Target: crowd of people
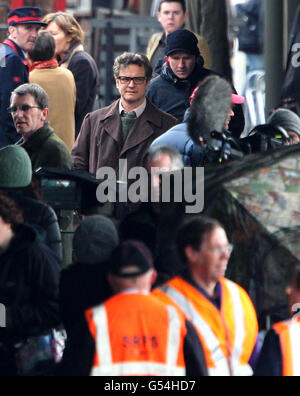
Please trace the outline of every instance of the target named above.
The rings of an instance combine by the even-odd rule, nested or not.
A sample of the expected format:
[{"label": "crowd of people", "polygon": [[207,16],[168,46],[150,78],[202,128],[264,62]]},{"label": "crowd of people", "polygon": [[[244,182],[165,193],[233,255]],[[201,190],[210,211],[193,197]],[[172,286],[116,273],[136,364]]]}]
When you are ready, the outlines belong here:
[{"label": "crowd of people", "polygon": [[[293,319],[274,325],[261,347],[257,314],[247,291],[225,277],[232,248],[223,226],[217,220],[198,215],[184,216],[171,235],[163,235],[164,221],[172,222],[161,202],[162,173],[182,171],[184,167],[220,166],[220,152],[234,150],[242,156],[271,147],[275,135],[280,134],[281,145],[299,144],[300,140],[300,117],[288,109],[275,109],[267,124],[256,128],[245,140],[241,138],[245,125],[243,110],[244,97],[238,94],[230,81],[210,69],[211,49],[204,38],[184,28],[188,15],[185,0],[161,0],[157,15],[163,30],[150,38],[147,54],[123,53],[114,60],[113,73],[120,98],[105,108],[94,110],[94,104],[99,82],[99,74],[94,60],[83,48],[83,31],[74,17],[62,12],[42,16],[39,7],[24,7],[12,10],[8,16],[8,35],[4,43],[6,64],[0,70],[0,302],[5,308],[5,326],[0,328],[0,375],[110,376],[114,375],[207,376],[300,375],[297,346],[300,338],[300,320],[295,311],[300,295],[300,268],[295,268],[288,290]],[[110,168],[116,172],[119,181],[127,180],[128,172],[139,166],[147,170],[152,197],[128,206],[117,216],[114,210],[106,216],[95,213],[84,218],[77,228],[73,240],[73,260],[67,268],[62,268],[62,242],[56,212],[43,200],[36,170],[49,167],[64,170],[80,170],[96,176],[100,168]],[[62,351],[52,347],[60,342]],[[125,170],[120,165],[120,160],[126,161]],[[67,338],[57,338],[65,330]]]}]

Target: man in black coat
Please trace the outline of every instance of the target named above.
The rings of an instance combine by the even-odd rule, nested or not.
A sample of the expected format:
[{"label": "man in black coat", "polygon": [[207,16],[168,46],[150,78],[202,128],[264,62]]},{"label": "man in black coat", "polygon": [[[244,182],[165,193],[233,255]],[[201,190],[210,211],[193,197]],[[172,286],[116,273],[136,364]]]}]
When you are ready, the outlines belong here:
[{"label": "man in black coat", "polygon": [[0,76],[0,147],[2,147],[16,143],[20,138],[16,131],[10,114],[7,110],[10,103],[10,93],[20,85],[28,82],[29,65],[25,53],[33,49],[36,40],[38,35],[38,31],[41,26],[46,26],[46,24],[41,22],[42,13],[40,9],[35,7],[22,7],[11,11],[8,15],[8,38],[3,41],[3,53],[5,50],[5,58],[1,59]]},{"label": "man in black coat", "polygon": [[[190,107],[189,99],[193,91],[199,83],[209,76],[218,74],[213,71],[203,68],[204,62],[197,45],[198,41],[195,35],[191,32],[184,29],[180,29],[168,35],[165,52],[166,58],[159,76],[152,80],[147,91],[147,98],[160,109],[172,115],[182,122],[183,121],[185,112]],[[235,110],[235,115],[232,119],[230,124],[229,129],[235,137],[239,137],[243,132],[245,125],[245,121],[242,108],[239,104]]]}]

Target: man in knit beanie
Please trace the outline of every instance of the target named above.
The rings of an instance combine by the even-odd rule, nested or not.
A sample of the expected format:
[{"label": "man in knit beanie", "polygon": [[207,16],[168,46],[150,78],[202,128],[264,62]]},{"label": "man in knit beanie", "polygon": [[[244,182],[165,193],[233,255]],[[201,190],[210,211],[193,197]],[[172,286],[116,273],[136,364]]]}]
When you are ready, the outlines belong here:
[{"label": "man in knit beanie", "polygon": [[269,117],[268,122],[270,125],[284,129],[290,137],[289,141],[286,143],[289,145],[297,144],[300,143],[300,119],[298,115],[290,110],[281,108],[273,112],[271,116]]},{"label": "man in knit beanie", "polygon": [[[215,72],[204,67],[204,60],[199,50],[197,37],[190,31],[183,29],[179,29],[168,35],[165,50],[165,62],[162,67],[160,75],[151,81],[147,93],[147,98],[160,109],[174,116],[181,122],[183,121],[185,112],[190,107],[189,98],[194,90],[205,78],[216,74]],[[245,124],[243,112],[241,105],[236,105],[235,115],[232,119],[229,129],[235,137],[239,137],[243,131]],[[236,93],[233,87],[233,93]]]},{"label": "man in knit beanie", "polygon": [[61,235],[56,214],[52,208],[45,203],[31,198],[35,195],[34,190],[31,186],[32,178],[32,166],[30,158],[24,148],[16,145],[13,145],[0,149],[0,190],[14,200],[22,211],[25,222],[35,229],[40,239],[62,260],[62,248]]},{"label": "man in knit beanie", "polygon": [[27,153],[22,147],[18,146],[7,146],[7,147],[0,149],[0,188],[22,188],[27,187],[31,183],[32,177],[32,168],[31,161]]}]

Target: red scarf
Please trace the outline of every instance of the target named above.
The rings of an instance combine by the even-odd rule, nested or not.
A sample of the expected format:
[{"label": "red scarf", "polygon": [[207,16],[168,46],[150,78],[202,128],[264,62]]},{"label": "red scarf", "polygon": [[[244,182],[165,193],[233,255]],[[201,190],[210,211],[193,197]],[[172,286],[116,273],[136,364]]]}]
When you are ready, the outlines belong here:
[{"label": "red scarf", "polygon": [[32,63],[31,62],[30,68],[30,72],[34,70],[35,69],[54,69],[58,67],[59,65],[57,60],[55,59],[51,59],[53,60],[43,61],[36,61]]}]

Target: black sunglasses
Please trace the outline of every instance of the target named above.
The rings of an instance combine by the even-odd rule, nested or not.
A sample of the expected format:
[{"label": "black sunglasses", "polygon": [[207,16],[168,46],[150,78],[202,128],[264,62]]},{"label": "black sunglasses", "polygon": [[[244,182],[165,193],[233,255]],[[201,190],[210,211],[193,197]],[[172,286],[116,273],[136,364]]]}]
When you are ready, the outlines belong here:
[{"label": "black sunglasses", "polygon": [[9,113],[13,113],[17,112],[18,109],[24,112],[28,112],[29,110],[33,108],[37,108],[41,110],[42,110],[42,108],[38,106],[32,106],[28,105],[24,104],[26,105],[14,106],[7,108],[7,110]]}]

